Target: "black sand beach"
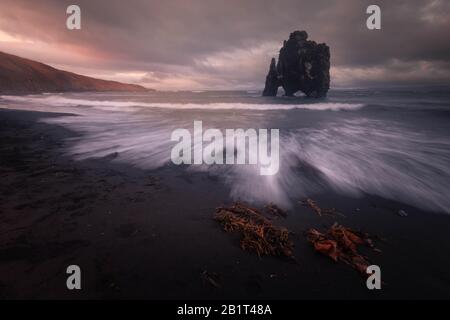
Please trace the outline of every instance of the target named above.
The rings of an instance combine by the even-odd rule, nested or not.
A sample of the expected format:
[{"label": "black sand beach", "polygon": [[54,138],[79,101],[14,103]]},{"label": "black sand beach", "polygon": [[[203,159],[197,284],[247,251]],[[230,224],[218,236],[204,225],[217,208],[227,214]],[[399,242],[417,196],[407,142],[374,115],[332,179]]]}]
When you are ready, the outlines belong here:
[{"label": "black sand beach", "polygon": [[[286,226],[293,233],[297,263],[277,257],[259,257],[255,254],[241,250],[238,236],[224,232],[213,217],[216,207],[233,202],[225,185],[207,173],[188,173],[182,168],[169,165],[156,170],[146,170],[111,162],[117,154],[112,154],[101,159],[74,161],[62,151],[77,134],[57,125],[41,123],[38,119],[61,116],[59,114],[0,109],[0,297],[10,299],[46,299],[50,298],[77,299],[95,298],[204,299],[228,298],[235,299],[437,299],[450,298],[450,215],[423,211],[409,205],[368,195],[360,198],[352,198],[333,193],[313,194],[312,198],[323,207],[334,207],[346,216],[320,216],[300,204],[289,211],[286,219],[278,218],[274,223]],[[381,290],[368,291],[362,276],[347,265],[334,262],[314,251],[303,233],[310,228],[325,230],[336,221],[357,230],[362,230],[383,239],[375,242],[382,253],[365,251],[371,263],[381,266],[383,286]],[[66,267],[71,264],[80,265],[82,272],[82,291],[66,290]],[[205,273],[217,275],[218,288],[212,285],[201,276]],[[408,213],[407,217],[398,216],[399,209]]]}]

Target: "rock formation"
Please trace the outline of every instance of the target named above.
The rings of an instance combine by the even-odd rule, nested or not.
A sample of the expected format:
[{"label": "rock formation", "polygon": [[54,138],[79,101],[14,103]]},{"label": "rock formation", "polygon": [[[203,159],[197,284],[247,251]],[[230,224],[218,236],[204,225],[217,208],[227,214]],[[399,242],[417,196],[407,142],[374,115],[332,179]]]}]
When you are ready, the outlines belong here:
[{"label": "rock formation", "polygon": [[272,58],[271,63],[269,68],[269,72],[266,78],[265,87],[263,92],[263,96],[276,96],[279,85],[277,68],[276,67],[276,62],[275,58]]},{"label": "rock formation", "polygon": [[328,46],[324,43],[318,44],[314,41],[307,40],[308,38],[306,31],[294,31],[289,35],[289,40],[285,41],[283,46],[280,50],[278,62],[275,67],[275,58],[272,59],[267,77],[263,96],[276,96],[278,87],[282,86],[287,96],[292,96],[299,91],[303,92],[306,96],[318,98],[325,97],[329,88],[330,80],[330,76],[329,72],[330,66],[330,51]]}]

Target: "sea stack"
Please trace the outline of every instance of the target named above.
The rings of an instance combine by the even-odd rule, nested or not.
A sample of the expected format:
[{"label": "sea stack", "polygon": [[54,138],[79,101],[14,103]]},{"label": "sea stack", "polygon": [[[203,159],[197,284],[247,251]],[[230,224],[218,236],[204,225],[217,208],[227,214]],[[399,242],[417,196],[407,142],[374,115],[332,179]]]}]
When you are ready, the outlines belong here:
[{"label": "sea stack", "polygon": [[330,48],[324,43],[318,44],[314,41],[308,40],[308,35],[306,31],[294,31],[290,35],[288,40],[284,42],[279,54],[278,63],[276,64],[275,58],[272,58],[266,80],[263,96],[276,96],[279,85],[283,87],[286,96],[293,96],[296,92],[300,91],[309,97],[320,98],[325,97],[329,89],[330,81]]}]

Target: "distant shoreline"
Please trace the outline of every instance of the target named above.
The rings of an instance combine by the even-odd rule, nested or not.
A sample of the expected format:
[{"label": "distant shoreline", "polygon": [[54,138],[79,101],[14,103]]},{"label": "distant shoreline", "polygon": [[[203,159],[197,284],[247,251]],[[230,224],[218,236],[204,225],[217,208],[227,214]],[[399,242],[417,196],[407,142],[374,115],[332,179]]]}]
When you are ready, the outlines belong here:
[{"label": "distant shoreline", "polygon": [[57,69],[45,64],[2,52],[0,52],[0,94],[37,94],[47,92],[53,92],[57,93],[66,92],[150,92],[156,90],[147,88],[140,85],[123,83],[115,81],[99,79],[81,75],[75,73]]},{"label": "distant shoreline", "polygon": [[17,96],[38,95],[63,94],[72,93],[88,93],[86,94],[93,93],[133,93],[160,92],[162,92],[154,89],[149,89],[145,91],[116,91],[112,90],[98,91],[87,90],[83,91],[59,91],[27,92],[23,92],[13,91],[9,92],[1,91],[0,89],[0,96]]}]

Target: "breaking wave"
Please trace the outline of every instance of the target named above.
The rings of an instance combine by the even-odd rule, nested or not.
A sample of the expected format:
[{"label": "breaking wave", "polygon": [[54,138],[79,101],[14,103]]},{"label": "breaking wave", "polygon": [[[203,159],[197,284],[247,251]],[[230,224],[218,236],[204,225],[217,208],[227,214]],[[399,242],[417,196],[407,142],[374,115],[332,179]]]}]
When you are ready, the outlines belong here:
[{"label": "breaking wave", "polygon": [[[70,140],[68,152],[76,159],[100,158],[113,154],[117,154],[112,161],[122,162],[146,169],[154,169],[171,164],[170,151],[175,143],[170,141],[171,131],[177,128],[191,128],[196,117],[201,116],[205,123],[218,128],[222,125],[232,125],[226,128],[253,128],[261,118],[266,129],[275,126],[280,129],[280,171],[274,176],[261,176],[259,165],[190,165],[187,170],[196,172],[204,171],[217,176],[229,186],[232,198],[275,203],[287,207],[293,204],[295,199],[331,189],[346,195],[372,194],[429,210],[450,213],[450,164],[450,143],[447,129],[444,133],[438,131],[437,117],[431,117],[432,127],[426,130],[424,115],[412,122],[398,120],[399,117],[371,119],[360,113],[312,113],[299,110],[295,112],[261,112],[257,114],[246,112],[192,112],[188,109],[205,109],[222,110],[231,109],[276,110],[300,109],[317,110],[356,110],[365,104],[323,102],[307,104],[259,104],[222,102],[218,103],[173,103],[97,100],[73,98],[62,95],[2,96],[3,101],[9,101],[8,107],[51,112],[74,112],[81,116],[62,116],[43,119],[48,123],[56,123],[83,134]],[[166,112],[161,108],[182,109],[178,112]],[[134,112],[146,107],[149,112]]]},{"label": "breaking wave", "polygon": [[346,103],[326,102],[293,104],[293,103],[274,104],[266,103],[238,103],[228,102],[206,103],[174,103],[166,102],[162,103],[154,102],[126,101],[94,100],[70,98],[58,95],[45,96],[37,95],[32,96],[1,96],[2,99],[7,101],[50,105],[48,106],[71,107],[84,106],[98,108],[106,110],[113,110],[120,111],[121,109],[142,108],[184,109],[226,110],[285,110],[300,109],[324,111],[356,110],[365,106],[364,104],[354,103]]},{"label": "breaking wave", "polygon": [[[365,194],[371,194],[413,205],[420,208],[450,213],[450,199],[447,193],[450,188],[450,141],[436,136],[431,136],[400,127],[396,124],[378,120],[357,119],[328,123],[323,127],[283,130],[280,142],[280,168],[278,174],[271,176],[260,176],[260,165],[191,165],[187,170],[207,172],[216,175],[229,185],[232,198],[263,202],[271,201],[289,208],[296,199],[318,192],[332,189],[343,194],[354,196]],[[176,123],[166,118],[154,118],[142,119],[128,115],[117,118],[110,118],[100,113],[91,118],[79,117],[53,118],[45,121],[66,125],[72,129],[83,133],[82,137],[71,146],[70,153],[78,159],[105,157],[113,153],[118,153],[117,161],[128,163],[146,169],[155,169],[170,163],[170,151],[174,144],[168,140],[174,127],[192,128],[192,122]]]}]

